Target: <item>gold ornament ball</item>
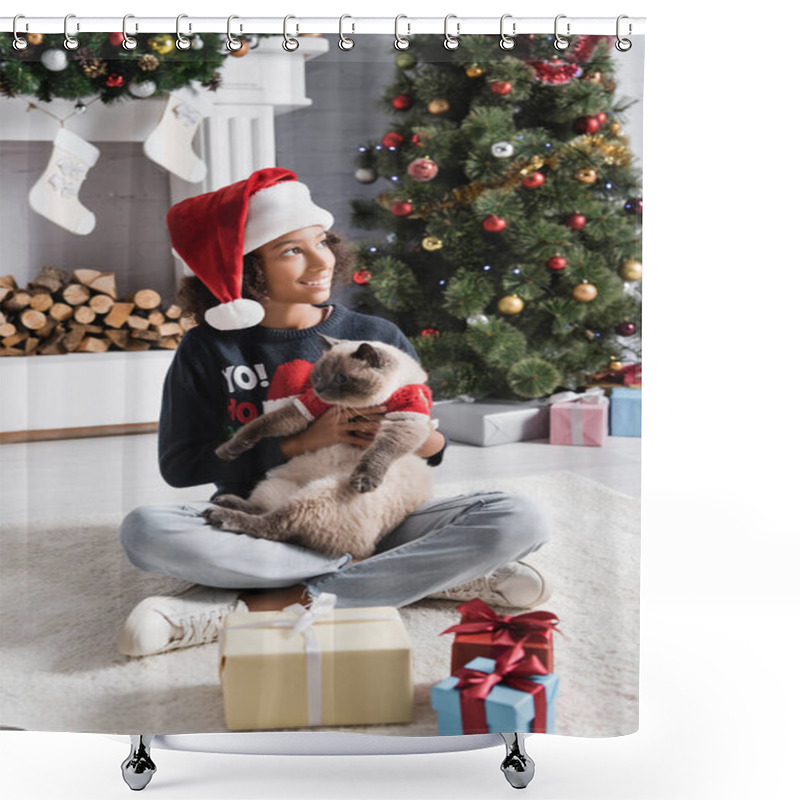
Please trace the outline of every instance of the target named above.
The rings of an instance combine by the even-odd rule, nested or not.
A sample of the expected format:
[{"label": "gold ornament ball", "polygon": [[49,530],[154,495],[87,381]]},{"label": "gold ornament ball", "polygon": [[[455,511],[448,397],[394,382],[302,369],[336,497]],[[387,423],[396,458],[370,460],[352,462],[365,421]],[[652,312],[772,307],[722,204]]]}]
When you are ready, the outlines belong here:
[{"label": "gold ornament ball", "polygon": [[616,122],[612,122],[609,127],[609,128],[611,132],[612,133],[616,135],[617,134],[621,131],[621,127],[620,123]]},{"label": "gold ornament ball", "polygon": [[619,270],[619,273],[622,278],[627,281],[636,281],[641,279],[642,275],[642,264],[634,259],[629,259],[622,264]]},{"label": "gold ornament ball", "polygon": [[233,57],[240,58],[245,56],[249,51],[250,47],[249,42],[245,40],[241,40],[243,45],[237,50],[230,51],[230,55]]},{"label": "gold ornament ball", "polygon": [[449,102],[443,98],[437,98],[428,103],[428,112],[435,115],[446,113],[450,107]]},{"label": "gold ornament ball", "polygon": [[424,250],[431,252],[436,251],[442,249],[443,245],[442,240],[437,237],[433,236],[426,236],[421,243]]},{"label": "gold ornament ball", "polygon": [[479,77],[484,74],[484,70],[476,65],[472,65],[466,69],[466,75],[471,78]]},{"label": "gold ornament ball", "polygon": [[589,302],[593,300],[597,297],[598,291],[596,287],[592,283],[584,282],[574,287],[572,291],[572,295],[574,299],[580,302]]},{"label": "gold ornament ball", "polygon": [[578,181],[585,184],[593,184],[597,179],[597,173],[595,169],[591,168],[583,168],[577,172],[575,176]]},{"label": "gold ornament ball", "polygon": [[518,314],[524,309],[524,303],[521,298],[515,295],[511,295],[501,298],[498,302],[498,310],[502,313],[508,315]]},{"label": "gold ornament ball", "polygon": [[42,44],[44,38],[42,33],[27,33],[26,38],[29,43],[33,45],[38,45]]},{"label": "gold ornament ball", "polygon": [[161,55],[167,55],[175,49],[175,44],[173,38],[167,35],[159,35],[150,40],[148,43],[151,49]]},{"label": "gold ornament ball", "polygon": [[623,362],[616,360],[611,360],[608,366],[609,370],[616,372],[621,371],[624,367]]},{"label": "gold ornament ball", "polygon": [[598,71],[593,71],[586,76],[586,80],[590,82],[596,83],[600,84],[603,80],[603,76],[602,72]]}]

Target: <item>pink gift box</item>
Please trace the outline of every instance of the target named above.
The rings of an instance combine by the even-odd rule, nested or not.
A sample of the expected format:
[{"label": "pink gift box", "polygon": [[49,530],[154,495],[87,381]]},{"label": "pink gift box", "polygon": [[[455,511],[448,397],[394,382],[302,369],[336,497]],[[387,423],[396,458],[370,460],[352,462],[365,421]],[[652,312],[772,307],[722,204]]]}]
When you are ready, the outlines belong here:
[{"label": "pink gift box", "polygon": [[597,446],[601,446],[605,443],[608,431],[609,400],[600,390],[596,391],[590,390],[584,394],[564,393],[573,398],[558,402],[558,397],[550,398],[554,401],[550,407],[550,444]]}]

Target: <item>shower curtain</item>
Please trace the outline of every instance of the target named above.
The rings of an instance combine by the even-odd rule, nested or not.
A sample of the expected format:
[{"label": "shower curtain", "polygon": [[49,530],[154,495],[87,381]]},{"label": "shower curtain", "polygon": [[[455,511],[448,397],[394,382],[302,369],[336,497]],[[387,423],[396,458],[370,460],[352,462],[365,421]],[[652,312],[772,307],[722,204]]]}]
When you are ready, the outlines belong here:
[{"label": "shower curtain", "polygon": [[[2,564],[2,726],[47,731],[194,733],[253,730],[323,730],[406,736],[520,732],[613,737],[637,730],[642,228],[641,101],[644,37],[625,51],[613,36],[570,36],[565,47],[549,35],[517,35],[512,48],[499,47],[497,35],[460,35],[457,47],[443,47],[442,36],[414,35],[405,49],[391,36],[251,35],[227,47],[225,34],[194,34],[176,46],[175,33],[139,35],[133,48],[128,33],[80,33],[72,50],[55,33],[0,37],[0,168],[2,172]],[[311,370],[317,359],[352,340],[395,346],[425,370],[413,380],[422,404],[379,423],[359,452],[367,453],[387,423],[422,417],[428,436],[409,456],[423,462],[434,488],[366,554],[253,536],[210,514],[224,492],[246,499],[269,468],[296,460],[277,434],[238,461],[224,462],[214,451],[250,422],[312,389]],[[292,217],[259,247],[297,229],[325,235],[293,244],[308,266],[323,248],[337,279],[305,293],[298,316],[275,316],[276,304],[242,283],[241,218],[227,228],[218,252],[234,267],[233,295],[263,301],[264,320],[233,331],[210,326],[198,300],[178,291],[195,268],[167,221],[170,210],[235,186],[239,212],[255,220],[249,179],[276,173],[310,191],[298,207],[323,209],[333,219]],[[162,615],[170,644],[131,654],[119,643],[133,612],[184,597],[176,618]],[[298,600],[266,611],[240,597],[288,597],[300,585]],[[385,368],[379,344],[348,359]],[[206,306],[231,301],[205,280]],[[198,461],[174,467],[171,447]]]}]

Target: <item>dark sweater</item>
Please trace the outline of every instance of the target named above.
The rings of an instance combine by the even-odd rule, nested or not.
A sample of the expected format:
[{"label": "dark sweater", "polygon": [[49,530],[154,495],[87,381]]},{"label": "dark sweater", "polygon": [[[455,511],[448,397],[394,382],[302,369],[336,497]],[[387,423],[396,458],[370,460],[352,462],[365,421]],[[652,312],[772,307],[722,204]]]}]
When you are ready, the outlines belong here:
[{"label": "dark sweater", "polygon": [[[334,303],[332,312],[319,325],[299,330],[274,329],[256,326],[241,330],[220,331],[203,324],[190,329],[182,338],[165,379],[158,433],[159,465],[164,480],[174,488],[214,483],[218,493],[230,493],[246,497],[267,471],[286,462],[276,438],[267,438],[234,461],[222,461],[213,451],[243,425],[263,412],[265,401],[293,395],[290,362],[297,360],[314,363],[324,351],[318,333],[341,339],[361,341],[377,340],[393,345],[419,359],[410,342],[394,324],[382,318],[356,313]],[[444,449],[427,460],[433,467],[442,461]]]}]

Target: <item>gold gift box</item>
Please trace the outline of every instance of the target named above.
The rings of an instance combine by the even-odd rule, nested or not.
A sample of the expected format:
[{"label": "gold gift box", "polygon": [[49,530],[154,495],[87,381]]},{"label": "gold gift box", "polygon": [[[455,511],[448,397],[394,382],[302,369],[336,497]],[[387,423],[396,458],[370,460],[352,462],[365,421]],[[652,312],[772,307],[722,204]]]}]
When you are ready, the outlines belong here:
[{"label": "gold gift box", "polygon": [[[321,726],[337,726],[412,722],[413,716],[413,683],[410,639],[395,607],[338,608],[329,616],[317,618],[312,627],[321,658],[321,706],[318,710]],[[309,658],[306,637],[289,627],[269,627],[288,618],[285,611],[265,612],[233,612],[226,616],[220,641],[220,671],[226,724],[229,730],[257,730],[309,726],[308,679]]]}]

